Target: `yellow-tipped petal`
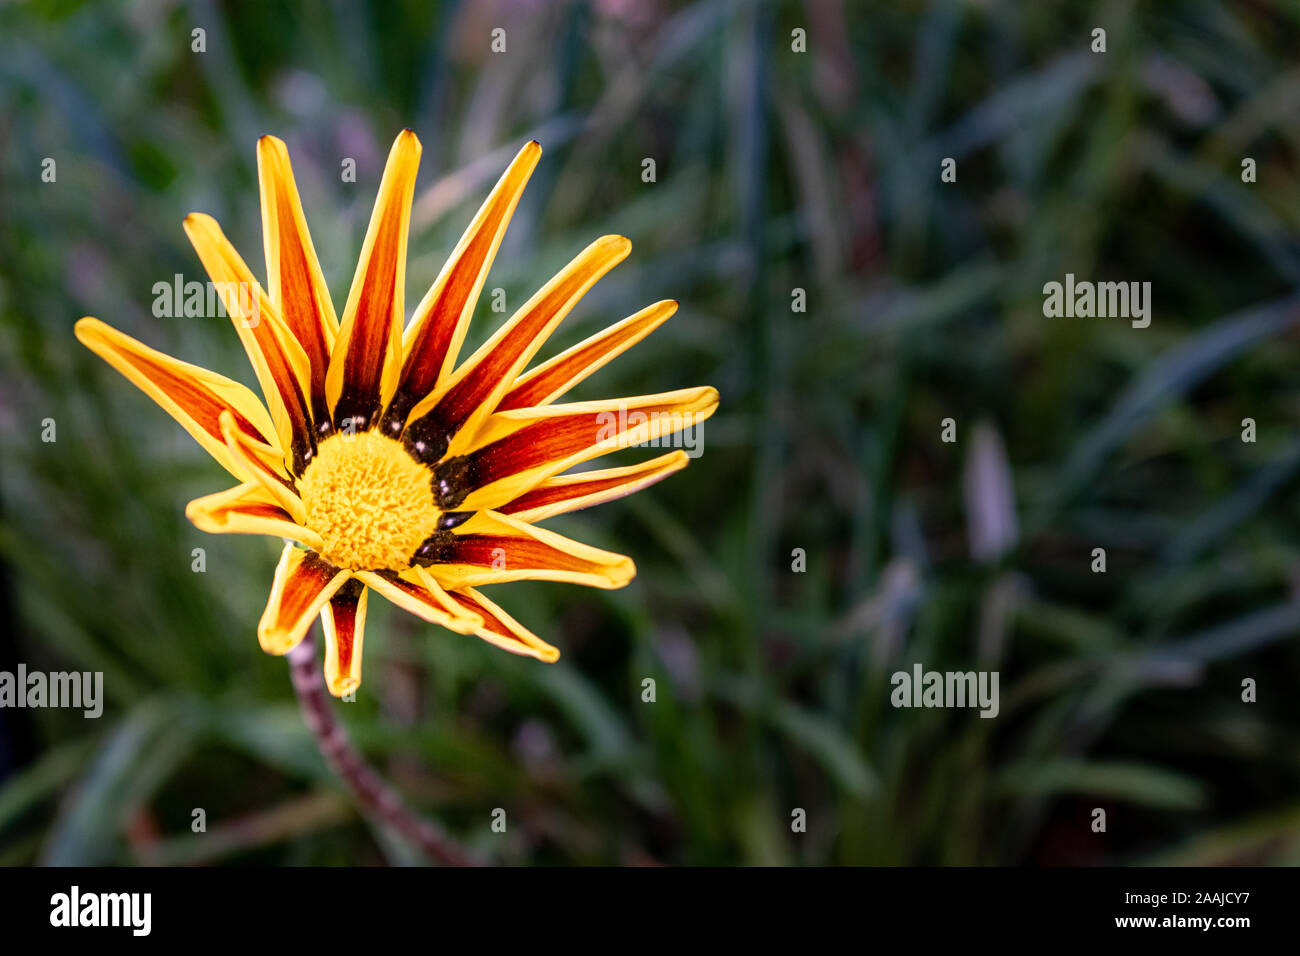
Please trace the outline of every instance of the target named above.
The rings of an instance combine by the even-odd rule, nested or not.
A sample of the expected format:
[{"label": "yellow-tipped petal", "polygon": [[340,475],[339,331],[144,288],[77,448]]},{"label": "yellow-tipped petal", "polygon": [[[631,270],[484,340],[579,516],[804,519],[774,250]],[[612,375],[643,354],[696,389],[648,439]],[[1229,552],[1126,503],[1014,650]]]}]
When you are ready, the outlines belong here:
[{"label": "yellow-tipped petal", "polygon": [[290,514],[279,505],[275,496],[259,481],[248,481],[231,489],[194,499],[186,507],[186,517],[200,530],[210,533],[256,534],[287,538],[315,551],[323,547],[319,535],[295,522]]},{"label": "yellow-tipped petal", "polygon": [[391,149],[327,373],[326,394],[337,427],[361,418],[361,427],[368,427],[395,391],[401,368],[405,270],[411,203],[421,150],[418,138],[408,129],[400,133]]},{"label": "yellow-tipped petal", "polygon": [[271,417],[253,393],[242,385],[216,373],[165,355],[91,317],[84,317],[75,325],[75,334],[80,342],[111,365],[157,403],[184,427],[214,459],[241,481],[245,478],[242,467],[230,454],[220,430],[220,415],[227,411],[233,416],[237,429],[247,437],[259,460],[268,467],[286,475],[284,458]]},{"label": "yellow-tipped petal", "polygon": [[338,698],[353,692],[360,686],[362,657],[368,590],[361,582],[354,578],[347,581],[323,607],[321,617],[325,639],[324,674],[329,692]]},{"label": "yellow-tipped petal", "polygon": [[263,650],[274,655],[285,655],[303,639],[316,615],[352,574],[330,565],[314,553],[288,543],[277,567],[267,606],[258,625],[258,638]]},{"label": "yellow-tipped petal", "polygon": [[532,657],[549,664],[559,659],[560,651],[521,625],[497,605],[471,587],[460,591],[450,592],[452,597],[467,610],[478,614],[484,621],[483,625],[472,633],[499,648],[519,655]]},{"label": "yellow-tipped petal", "polygon": [[438,582],[419,573],[421,569],[415,568],[401,574],[390,571],[357,571],[357,577],[369,587],[394,604],[422,619],[460,633],[470,633],[482,624],[481,618],[450,600]]},{"label": "yellow-tipped petal", "polygon": [[690,458],[682,451],[678,450],[636,465],[556,476],[548,479],[499,509],[503,513],[527,523],[534,523],[550,517],[591,507],[640,491],[685,467]]},{"label": "yellow-tipped petal", "polygon": [[223,437],[231,454],[246,470],[245,477],[257,481],[282,509],[287,512],[296,524],[306,525],[306,508],[287,480],[267,470],[256,457],[256,446],[240,432],[231,413],[223,411],[218,418]]},{"label": "yellow-tipped petal", "polygon": [[583,544],[556,533],[495,512],[479,513],[459,527],[439,548],[437,562],[425,569],[450,592],[470,587],[516,580],[545,580],[560,581],[607,589],[623,587],[635,576],[635,566],[630,558]]},{"label": "yellow-tipped petal", "polygon": [[470,224],[437,279],[417,307],[403,337],[404,361],[400,383],[384,420],[387,434],[398,435],[412,409],[446,379],[455,363],[479,295],[517,203],[542,153],[540,144],[532,140],[520,150]]},{"label": "yellow-tipped petal", "polygon": [[308,362],[311,406],[314,418],[327,421],[328,411],[325,402],[325,378],[338,325],[333,305],[306,222],[287,149],[283,141],[273,136],[264,136],[258,141],[257,155],[269,297],[305,354]]},{"label": "yellow-tipped petal", "polygon": [[676,312],[679,304],[674,300],[663,300],[605,329],[517,378],[495,409],[500,411],[548,405],[562,396],[574,386],[644,338]]},{"label": "yellow-tipped petal", "polygon": [[622,236],[605,236],[588,246],[531,299],[451,376],[445,387],[417,405],[411,414],[411,429],[421,429],[425,412],[432,428],[440,435],[453,436],[446,455],[457,456],[470,444],[480,424],[489,416],[519,373],[592,285],[628,255],[632,244]]},{"label": "yellow-tipped petal", "polygon": [[314,437],[308,398],[310,391],[310,369],[306,353],[282,320],[279,313],[214,218],[193,212],[184,221],[184,228],[219,294],[254,369],[276,425],[281,444],[290,454],[295,473],[299,473],[312,453]]},{"label": "yellow-tipped petal", "polygon": [[632,398],[567,404],[503,412],[493,415],[480,431],[473,449],[468,452],[464,470],[475,488],[456,506],[467,511],[502,507],[547,479],[580,463],[615,450],[655,441],[697,426],[713,414],[718,404],[718,392],[710,386]]}]

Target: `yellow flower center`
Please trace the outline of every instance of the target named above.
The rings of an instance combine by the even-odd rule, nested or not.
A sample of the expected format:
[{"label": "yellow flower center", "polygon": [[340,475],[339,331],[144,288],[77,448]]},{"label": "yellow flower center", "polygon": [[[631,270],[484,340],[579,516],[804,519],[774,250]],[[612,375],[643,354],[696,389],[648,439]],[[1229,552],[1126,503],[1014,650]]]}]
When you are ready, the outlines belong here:
[{"label": "yellow flower center", "polygon": [[410,559],[424,540],[436,530],[439,514],[430,485],[432,472],[411,458],[400,442],[370,431],[353,435],[337,434],[324,439],[296,486],[307,511],[306,525],[323,540],[322,556],[337,567],[355,570],[403,570],[410,566]]}]

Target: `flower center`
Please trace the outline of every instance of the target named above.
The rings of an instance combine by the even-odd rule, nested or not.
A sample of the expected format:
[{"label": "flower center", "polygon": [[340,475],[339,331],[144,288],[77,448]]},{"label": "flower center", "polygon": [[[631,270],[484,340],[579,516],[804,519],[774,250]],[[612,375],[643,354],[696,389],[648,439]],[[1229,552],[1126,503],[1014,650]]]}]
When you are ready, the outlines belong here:
[{"label": "flower center", "polygon": [[404,570],[410,566],[410,559],[422,542],[436,530],[440,512],[436,507],[431,488],[431,472],[411,458],[401,443],[371,431],[353,435],[337,434],[324,439],[296,486],[307,511],[306,524],[323,539],[322,556],[337,567],[355,570]]}]

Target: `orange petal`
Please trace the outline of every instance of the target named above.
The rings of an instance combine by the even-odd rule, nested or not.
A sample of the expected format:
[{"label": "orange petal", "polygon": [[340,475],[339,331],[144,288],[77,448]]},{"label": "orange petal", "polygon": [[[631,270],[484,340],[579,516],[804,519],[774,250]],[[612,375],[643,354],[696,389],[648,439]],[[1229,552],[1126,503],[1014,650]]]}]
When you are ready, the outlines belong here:
[{"label": "orange petal", "polygon": [[607,589],[623,587],[635,576],[635,567],[630,558],[583,544],[553,532],[498,513],[488,511],[479,513],[452,532],[440,538],[427,571],[449,591],[486,584],[516,580],[554,580]]},{"label": "orange petal", "polygon": [[337,568],[322,559],[317,553],[287,544],[276,571],[269,600],[258,626],[259,643],[265,652],[283,656],[302,640],[316,615],[352,574]]},{"label": "orange petal", "polygon": [[401,341],[404,312],[405,264],[411,204],[421,150],[418,138],[408,128],[398,136],[390,152],[327,373],[326,394],[336,428],[349,421],[355,429],[369,426],[393,392],[401,369]]},{"label": "orange petal", "polygon": [[532,140],[521,149],[465,231],[436,281],[417,307],[404,337],[405,358],[400,383],[385,416],[385,435],[399,436],[412,408],[439,385],[454,364],[480,292],[520,196],[541,155],[541,146]]},{"label": "orange petal", "polygon": [[559,650],[541,639],[521,625],[497,605],[472,588],[450,592],[453,599],[465,609],[480,616],[483,620],[483,625],[472,633],[494,645],[515,654],[532,657],[548,663],[556,661],[560,655]]},{"label": "orange petal", "polygon": [[325,640],[324,673],[327,686],[333,696],[342,697],[358,689],[361,681],[361,665],[368,591],[356,578],[345,582],[324,607],[321,616]]},{"label": "orange petal", "polygon": [[278,505],[276,499],[259,481],[248,481],[231,489],[191,500],[186,508],[186,517],[200,530],[210,533],[258,534],[288,538],[314,550],[324,546],[316,533],[296,523],[290,514]]},{"label": "orange petal", "polygon": [[269,299],[305,353],[309,366],[309,395],[313,418],[318,423],[327,422],[329,417],[325,402],[325,378],[338,322],[306,222],[285,143],[276,137],[264,136],[258,141],[257,154]]},{"label": "orange petal", "polygon": [[240,480],[245,478],[242,467],[232,456],[221,433],[220,417],[223,412],[230,413],[239,432],[247,437],[259,460],[268,467],[284,474],[284,457],[276,439],[276,429],[265,408],[249,389],[216,373],[178,360],[153,349],[91,317],[85,317],[76,324],[75,333],[79,341],[115,368],[156,402],[185,428],[213,458]]},{"label": "orange petal", "polygon": [[470,633],[482,623],[478,617],[465,611],[461,606],[453,601],[437,581],[422,573],[424,569],[414,568],[401,574],[391,571],[357,571],[357,578],[391,602],[422,619],[460,633]]},{"label": "orange petal", "polygon": [[558,476],[548,479],[498,510],[530,524],[557,515],[583,509],[625,496],[648,487],[686,466],[689,459],[683,451],[678,450],[636,465]]},{"label": "orange petal", "polygon": [[479,424],[490,414],[503,394],[560,322],[595,282],[628,255],[632,244],[622,236],[605,236],[590,245],[535,295],[472,356],[454,374],[444,389],[418,404],[412,413],[408,434],[440,449],[437,458],[443,457],[442,443],[451,437],[450,447],[445,449],[446,455],[457,456],[472,438]]},{"label": "orange petal", "polygon": [[459,501],[444,494],[440,508],[471,510],[497,508],[527,492],[542,481],[607,452],[655,440],[701,423],[717,409],[718,397],[716,390],[708,386],[628,399],[558,405],[498,413],[488,420],[478,439],[480,445],[461,460],[456,488],[472,490]]},{"label": "orange petal", "polygon": [[184,228],[217,290],[249,357],[269,406],[282,445],[289,453],[295,474],[300,474],[314,451],[311,416],[306,397],[309,392],[310,371],[306,354],[242,259],[212,217],[196,213],[185,217]]},{"label": "orange petal", "polygon": [[287,512],[295,523],[306,524],[306,508],[289,481],[270,470],[256,457],[256,448],[237,428],[230,412],[222,412],[220,418],[222,434],[233,457],[246,468],[246,477],[258,481],[283,510]]},{"label": "orange petal", "polygon": [[676,300],[663,300],[603,330],[518,378],[496,407],[497,411],[547,405],[559,398],[574,386],[652,332],[678,309]]}]

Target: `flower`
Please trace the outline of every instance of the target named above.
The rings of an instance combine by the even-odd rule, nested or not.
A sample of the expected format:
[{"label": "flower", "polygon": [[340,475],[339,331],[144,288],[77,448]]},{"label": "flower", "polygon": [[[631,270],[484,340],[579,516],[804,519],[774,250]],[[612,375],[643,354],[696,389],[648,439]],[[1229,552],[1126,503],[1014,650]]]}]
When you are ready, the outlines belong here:
[{"label": "flower", "polygon": [[519,197],[542,152],[536,141],[525,144],[488,197],[404,328],[405,247],[421,146],[407,129],[392,146],[342,319],[337,319],[304,218],[285,143],[271,136],[259,140],[257,153],[268,282],[264,290],[211,217],[192,213],[183,224],[250,358],[267,405],[235,380],[167,356],[88,316],[76,324],[76,337],[163,407],[240,483],[189,503],[185,513],[199,529],[213,533],[265,534],[287,539],[258,629],[259,644],[270,654],[286,654],[301,641],[319,613],[326,640],[324,670],[329,691],[340,697],[359,687],[367,595],[370,590],[430,622],[548,663],[560,654],[480,593],[477,586],[520,579],[558,580],[605,588],[623,587],[636,573],[630,558],[583,544],[537,526],[541,520],[635,492],[685,466],[688,457],[680,449],[636,465],[565,474],[570,468],[618,448],[658,439],[707,418],[718,405],[715,389],[700,387],[628,399],[555,404],[570,388],[654,330],[677,309],[674,301],[659,301],[543,363],[526,368],[553,330],[587,290],[631,251],[627,238],[607,235],[590,244],[466,360],[456,363],[474,306]]}]

